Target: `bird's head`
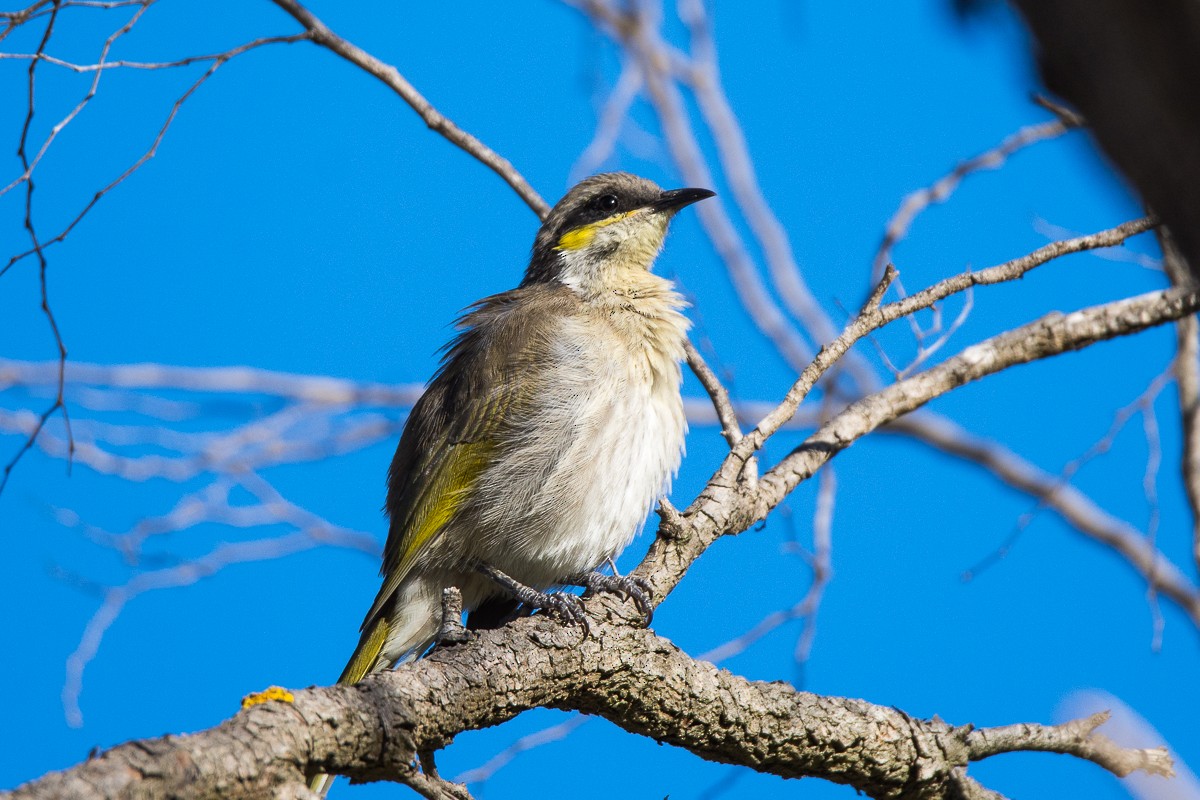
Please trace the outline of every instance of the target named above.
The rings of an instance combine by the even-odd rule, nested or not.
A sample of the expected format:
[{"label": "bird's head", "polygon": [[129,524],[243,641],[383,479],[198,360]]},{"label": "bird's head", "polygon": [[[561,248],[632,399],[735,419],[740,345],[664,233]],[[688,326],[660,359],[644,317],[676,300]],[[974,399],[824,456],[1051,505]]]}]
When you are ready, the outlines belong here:
[{"label": "bird's head", "polygon": [[665,191],[652,182],[628,173],[616,172],[591,176],[573,187],[554,207],[546,218],[535,240],[531,261],[525,277],[525,283],[557,280],[576,289],[599,287],[630,270],[646,271],[650,269],[663,243],[669,222],[676,212],[690,204],[715,195],[708,189],[685,188]]}]

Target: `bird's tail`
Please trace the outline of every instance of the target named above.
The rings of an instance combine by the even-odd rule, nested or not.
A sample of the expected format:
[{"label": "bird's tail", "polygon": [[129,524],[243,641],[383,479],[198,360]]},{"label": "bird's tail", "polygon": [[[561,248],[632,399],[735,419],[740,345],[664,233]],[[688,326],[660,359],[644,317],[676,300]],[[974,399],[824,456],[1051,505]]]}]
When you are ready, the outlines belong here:
[{"label": "bird's tail", "polygon": [[[425,651],[432,643],[440,623],[440,589],[430,581],[410,577],[397,591],[397,597],[391,607],[366,623],[358,644],[337,682],[341,685],[355,684],[369,675],[386,669],[393,664],[415,658]],[[327,792],[334,776],[319,773],[310,781],[309,788],[323,797]]]},{"label": "bird's tail", "polygon": [[325,797],[328,792],[333,780],[332,775],[322,773],[317,775],[309,781],[309,789],[320,796]]},{"label": "bird's tail", "polygon": [[[347,685],[356,683],[372,672],[377,671],[383,667],[374,668],[380,661],[391,627],[388,617],[379,616],[364,629],[360,640],[337,682],[338,684]],[[310,780],[309,786],[310,790],[324,797],[328,792],[334,776],[322,773],[315,776]]]}]

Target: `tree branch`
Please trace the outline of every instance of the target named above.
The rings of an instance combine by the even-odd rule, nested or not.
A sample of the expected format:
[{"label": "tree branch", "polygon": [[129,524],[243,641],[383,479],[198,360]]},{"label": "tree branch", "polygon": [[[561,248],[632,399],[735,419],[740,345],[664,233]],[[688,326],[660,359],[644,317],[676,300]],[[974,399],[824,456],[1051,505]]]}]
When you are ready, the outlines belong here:
[{"label": "tree branch", "polygon": [[1027,126],[1010,135],[993,148],[961,162],[952,170],[930,185],[907,195],[886,225],[885,230],[872,262],[872,282],[877,281],[887,263],[891,263],[892,248],[906,237],[914,220],[932,204],[943,202],[953,193],[965,178],[975,172],[1001,167],[1009,157],[1025,147],[1047,139],[1056,138],[1083,121],[1061,117],[1057,119]]},{"label": "tree branch", "polygon": [[[580,642],[578,630],[535,616],[483,634],[467,644],[436,651],[427,658],[348,687],[318,688],[294,692],[294,701],[259,704],[210,730],[188,736],[169,736],[122,745],[71,769],[43,777],[8,794],[8,800],[116,797],[135,789],[144,800],[159,798],[297,796],[308,774],[318,770],[347,775],[356,780],[394,779],[412,785],[428,779],[412,766],[418,752],[442,748],[463,731],[499,724],[534,706],[575,709],[604,717],[627,731],[685,748],[701,757],[786,777],[817,777],[848,785],[875,798],[943,798],[970,761],[1022,747],[1018,729],[977,730],[917,719],[899,710],[851,699],[818,696],[778,683],[753,682],[693,659],[654,633],[607,619],[592,625],[593,635]],[[1171,761],[1164,751],[1120,750],[1079,726],[1061,729],[1028,725],[1030,749],[1070,753],[1114,771],[1131,767],[1170,775]]]},{"label": "tree branch", "polygon": [[736,410],[726,389],[690,340],[685,343],[687,363],[710,397],[724,437],[731,448],[743,437]]},{"label": "tree branch", "polygon": [[309,33],[312,41],[328,49],[377,78],[399,95],[424,121],[428,127],[485,165],[502,178],[541,219],[548,214],[550,207],[515,168],[511,163],[443,115],[401,75],[397,69],[337,35],[300,3],[293,0],[271,0],[304,26]]},{"label": "tree branch", "polygon": [[1110,713],[1106,711],[1094,714],[1089,717],[1055,726],[1021,724],[974,730],[967,735],[966,741],[972,762],[998,754],[1021,751],[1040,751],[1071,754],[1098,764],[1121,778],[1137,771],[1168,777],[1172,775],[1172,761],[1164,748],[1134,749],[1120,747],[1111,740],[1094,732],[1111,717]]},{"label": "tree branch", "polygon": [[827,422],[760,479],[754,490],[735,484],[738,451],[755,433],[747,434],[714,475],[707,486],[666,535],[661,532],[635,575],[649,581],[658,602],[673,590],[691,564],[721,535],[739,533],[764,518],[796,487],[840,451],[867,434],[958,387],[1006,368],[1089,346],[1099,341],[1138,332],[1200,311],[1200,289],[1175,289],[1129,298],[1067,314],[1055,313],[977,344],[934,367],[856,401]]}]

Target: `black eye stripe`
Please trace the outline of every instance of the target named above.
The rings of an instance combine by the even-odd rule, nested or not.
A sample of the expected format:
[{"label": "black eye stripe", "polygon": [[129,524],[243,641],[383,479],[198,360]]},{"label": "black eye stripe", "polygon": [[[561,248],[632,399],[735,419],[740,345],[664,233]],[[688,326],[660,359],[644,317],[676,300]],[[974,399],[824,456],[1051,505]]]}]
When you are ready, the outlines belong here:
[{"label": "black eye stripe", "polygon": [[637,204],[635,199],[617,193],[609,192],[595,197],[582,206],[564,221],[562,232],[587,224],[598,222],[608,218],[623,210],[627,210]]}]

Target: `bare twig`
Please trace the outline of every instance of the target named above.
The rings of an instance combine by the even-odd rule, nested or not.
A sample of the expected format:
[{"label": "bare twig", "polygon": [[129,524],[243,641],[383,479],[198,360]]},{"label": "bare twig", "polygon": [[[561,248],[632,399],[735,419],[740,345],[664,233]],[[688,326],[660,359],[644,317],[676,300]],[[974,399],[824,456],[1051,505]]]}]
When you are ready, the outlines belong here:
[{"label": "bare twig", "polygon": [[398,94],[422,119],[426,125],[491,169],[504,180],[539,217],[544,218],[551,208],[509,162],[442,114],[404,78],[396,68],[387,64],[336,34],[297,0],[272,0],[282,9],[303,25],[312,41],[328,49],[377,78]]},{"label": "bare twig", "polygon": [[[0,53],[0,60],[38,60],[79,73],[96,72],[117,69],[154,70],[178,68],[195,64],[231,58],[245,51],[262,45],[280,43],[291,43],[308,39],[310,34],[306,32],[298,34],[264,37],[220,53],[196,55],[169,61],[144,61],[122,60],[107,61],[103,56],[95,63],[81,64],[65,60],[43,53]],[[136,4],[148,5],[158,0],[136,0]]]},{"label": "bare twig", "polygon": [[895,420],[882,430],[904,433],[941,451],[980,466],[1014,488],[1035,497],[1079,533],[1105,546],[1123,559],[1160,593],[1175,602],[1188,616],[1196,627],[1200,629],[1200,588],[1194,585],[1135,528],[1107,513],[1076,488],[1062,482],[1061,478],[1044,472],[1001,445],[972,435],[948,420],[933,420],[923,413]]},{"label": "bare twig", "polygon": [[[26,183],[24,225],[32,245],[32,252],[37,252],[39,268],[38,275],[40,295],[40,307],[49,325],[58,354],[58,370],[55,399],[40,415],[35,426],[23,443],[5,465],[0,480],[0,494],[2,494],[15,467],[33,445],[49,418],[57,411],[61,411],[69,444],[67,456],[68,470],[74,445],[70,432],[70,417],[63,399],[64,375],[67,352],[58,324],[49,302],[47,277],[48,263],[34,225],[33,212],[34,183],[30,179]],[[28,137],[35,113],[36,68],[38,61],[30,61],[27,74],[28,99],[27,111],[21,131],[17,154],[26,173],[30,173],[31,167],[27,152]],[[44,52],[53,32],[60,8],[60,0],[54,0],[49,18],[36,52]],[[5,270],[0,270],[1,278]]]},{"label": "bare twig", "polygon": [[966,736],[972,762],[999,754],[1017,751],[1042,751],[1074,755],[1093,762],[1121,778],[1138,770],[1165,777],[1172,775],[1172,761],[1165,748],[1139,749],[1121,747],[1096,731],[1110,716],[1108,712],[1100,712],[1089,717],[1060,725],[1050,726],[1025,724],[975,729]]},{"label": "bare twig", "polygon": [[798,619],[803,621],[803,627],[796,643],[795,658],[797,664],[803,666],[810,656],[816,632],[816,618],[824,592],[832,576],[832,522],[837,486],[835,470],[828,466],[820,471],[816,510],[813,519],[813,552],[809,561],[813,574],[808,590],[802,598],[789,607],[771,612],[750,628],[738,636],[700,654],[696,657],[717,664],[741,654],[763,638],[785,624]]},{"label": "bare twig", "polygon": [[940,300],[974,286],[999,283],[1017,279],[1033,269],[1061,256],[1097,247],[1107,246],[1148,230],[1156,223],[1149,217],[1125,223],[1109,230],[1071,240],[1052,243],[1022,257],[976,272],[968,271],[944,280],[928,288],[897,301],[880,306],[881,297],[897,274],[889,265],[857,317],[848,324],[837,338],[825,345],[796,381],[781,403],[738,443],[727,460],[725,469],[732,469],[756,450],[788,419],[821,376],[836,363],[847,350],[861,338],[891,322],[933,305]]},{"label": "bare twig", "polygon": [[[1068,486],[1084,466],[1110,451],[1119,435],[1136,414],[1152,415],[1154,403],[1170,381],[1170,370],[1163,370],[1132,402],[1116,411],[1107,431],[1083,453],[1066,464],[1060,471],[1056,479],[1059,487]],[[966,570],[963,576],[966,581],[972,579],[1005,558],[1018,539],[1037,517],[1038,512],[1047,507],[1047,498],[1055,496],[1053,491],[1034,495],[1037,502],[1033,509],[1022,514],[1018,519],[1013,531],[994,551]],[[1148,436],[1148,447],[1147,476],[1156,471],[1161,449],[1160,442]],[[1157,503],[1150,501],[1152,520],[1157,511]],[[1144,487],[1147,499],[1151,501],[1152,487]],[[1153,539],[1154,524],[1147,532],[1147,538]],[[1151,601],[1153,605],[1153,586],[1151,586]],[[943,431],[951,428],[943,425]]]},{"label": "bare twig", "polygon": [[1072,692],[1060,702],[1055,717],[1072,719],[1091,716],[1099,711],[1111,715],[1103,728],[1115,743],[1128,746],[1136,743],[1142,747],[1154,746],[1165,749],[1174,761],[1172,768],[1174,774],[1168,783],[1164,783],[1161,776],[1143,772],[1130,774],[1121,783],[1121,787],[1134,800],[1195,800],[1200,797],[1200,780],[1181,757],[1178,748],[1172,747],[1161,732],[1127,703],[1117,696],[1101,690],[1087,689]]},{"label": "bare twig", "polygon": [[293,36],[262,38],[235,48],[216,58],[209,67],[173,104],[165,120],[148,149],[131,165],[115,179],[93,195],[91,199],[63,230],[52,238],[41,243],[40,248],[33,248],[12,256],[0,270],[0,278],[18,262],[64,240],[100,200],[104,196],[129,177],[157,154],[157,150],[183,104],[223,65],[236,56],[263,45],[277,43],[290,43],[308,38],[308,34],[298,34]]},{"label": "bare twig", "polygon": [[[42,240],[36,234],[33,221],[33,172],[57,136],[83,109],[95,95],[103,69],[97,69],[86,95],[52,130],[32,160],[27,155],[28,136],[35,111],[35,71],[41,60],[47,60],[45,50],[62,1],[54,0],[46,31],[36,51],[30,55],[28,87],[28,108],[18,150],[23,173],[0,191],[0,195],[23,183],[26,188],[25,224],[32,246],[27,250],[12,256],[0,270],[0,278],[13,266],[31,255],[37,257],[42,311],[50,326],[59,356],[57,390],[53,403],[42,412],[26,439],[6,464],[0,479],[0,494],[2,494],[15,467],[38,439],[50,418],[57,412],[61,412],[66,430],[68,466],[74,453],[75,443],[63,394],[67,356],[67,350],[49,301],[47,248],[63,241],[103,196],[125,180],[155,155],[160,144],[183,102],[221,66],[233,57],[265,44],[296,41],[306,38],[307,34],[284,37],[269,37],[256,40],[212,57],[212,65],[173,105],[166,120],[148,150],[132,165],[95,195],[63,230],[50,239]],[[123,25],[105,40],[97,65],[104,65],[114,41],[130,31],[154,0],[138,0],[138,11]]]},{"label": "bare twig", "polygon": [[[20,184],[29,181],[34,171],[59,133],[84,109],[96,93],[101,75],[101,70],[114,43],[133,28],[152,3],[157,0],[142,0],[139,9],[116,31],[105,40],[97,63],[97,70],[86,94],[62,120],[53,127],[35,156],[31,161],[25,160],[22,153],[23,173],[6,186],[0,189],[0,197]],[[0,58],[26,58],[30,60],[30,71],[34,68],[39,60],[54,63],[58,60],[44,53],[44,44],[33,54],[0,54]],[[27,121],[32,120],[32,109]]]},{"label": "bare twig", "polygon": [[729,393],[692,343],[689,341],[684,345],[688,364],[710,397],[722,429],[722,433],[731,448],[741,439],[742,433],[738,422],[737,413],[730,398]]},{"label": "bare twig", "polygon": [[[641,6],[629,12],[619,12],[600,0],[564,0],[601,24],[628,50],[640,69],[649,99],[659,119],[669,150],[685,182],[693,186],[711,187],[715,185],[685,108],[682,95],[672,76],[673,53],[657,35],[652,21],[645,18],[651,9]],[[800,370],[811,356],[812,349],[787,318],[768,290],[719,196],[699,206],[697,211],[706,232],[726,266],[740,301],[754,323],[790,366]]]},{"label": "bare twig", "polygon": [[466,771],[456,776],[455,781],[467,784],[483,784],[518,756],[530,750],[565,739],[576,730],[588,722],[589,717],[581,714],[575,714],[562,722],[519,738],[480,766]]},{"label": "bare twig", "polygon": [[1046,95],[1038,93],[1033,95],[1031,99],[1034,104],[1048,111],[1069,128],[1086,126],[1086,119],[1076,110],[1064,104],[1060,103]]},{"label": "bare twig", "polygon": [[966,177],[981,170],[1000,168],[1009,156],[1032,144],[1057,137],[1069,130],[1071,126],[1060,118],[1026,127],[1007,137],[997,146],[960,163],[952,170],[929,186],[907,195],[886,226],[884,234],[872,262],[871,282],[875,283],[887,263],[892,262],[892,248],[906,236],[914,220],[932,204],[945,201]]},{"label": "bare twig", "polygon": [[644,84],[640,71],[635,65],[625,64],[601,112],[591,141],[580,155],[571,171],[571,178],[573,182],[580,180],[598,169],[610,155],[615,145],[629,110]]},{"label": "bare twig", "polygon": [[[1090,253],[1097,258],[1114,262],[1131,264],[1153,272],[1163,272],[1163,265],[1161,259],[1148,254],[1135,251],[1123,245],[1118,245],[1112,247],[1095,249]],[[1079,232],[1051,222],[1043,217],[1035,216],[1032,222],[1033,229],[1050,241],[1079,237]]]},{"label": "bare twig", "polygon": [[897,302],[881,307],[882,298],[898,273],[889,267],[864,304],[858,315],[847,325],[836,339],[822,347],[813,360],[804,370],[777,407],[760,421],[752,431],[741,439],[726,460],[725,465],[746,460],[758,449],[789,419],[822,376],[835,365],[848,350],[862,337],[909,312],[899,313]]},{"label": "bare twig", "polygon": [[702,0],[678,0],[679,15],[689,29],[691,41],[690,69],[683,73],[697,100],[700,111],[712,133],[723,172],[728,181],[741,214],[749,225],[761,249],[774,286],[790,312],[818,343],[836,336],[836,329],[809,289],[798,266],[786,231],[762,193],[744,133],[722,85],[716,49],[706,9]]},{"label": "bare twig", "polygon": [[320,546],[333,546],[353,549],[376,556],[379,548],[372,535],[332,525],[314,514],[288,502],[265,481],[248,472],[242,482],[264,505],[265,514],[256,514],[253,508],[230,506],[227,493],[210,494],[203,508],[196,510],[189,504],[180,504],[174,513],[177,517],[160,529],[178,529],[205,520],[236,526],[286,523],[296,529],[294,533],[265,539],[221,544],[206,555],[170,567],[139,573],[122,585],[104,589],[102,603],[86,625],[76,648],[68,658],[62,698],[68,724],[79,727],[83,720],[79,703],[85,669],[98,651],[105,634],[132,600],[147,592],[190,585],[233,565],[275,559]]},{"label": "bare twig", "polygon": [[[207,394],[264,395],[314,406],[372,406],[407,409],[420,397],[424,387],[418,384],[379,384],[323,376],[279,372],[242,366],[207,368],[184,367],[154,363],[114,365],[68,362],[66,370],[67,391],[77,404],[105,410],[134,411],[164,419],[179,419],[195,416],[202,407],[203,399],[180,402],[142,393],[146,391],[167,390]],[[56,380],[58,362],[27,362],[0,358],[0,388],[52,386]],[[684,400],[686,415],[691,425],[721,425],[709,397],[689,397]],[[743,422],[760,420],[774,406],[763,401],[733,401],[737,419]],[[785,427],[794,428],[812,427],[817,416],[803,411]],[[10,423],[13,430],[25,430],[15,411]]]},{"label": "bare twig", "polygon": [[813,574],[809,589],[801,602],[803,627],[795,648],[795,661],[802,666],[806,665],[811,654],[817,630],[817,618],[825,590],[833,577],[832,552],[833,519],[838,484],[835,470],[830,465],[819,472],[816,506],[813,518],[813,558],[811,563]]}]

